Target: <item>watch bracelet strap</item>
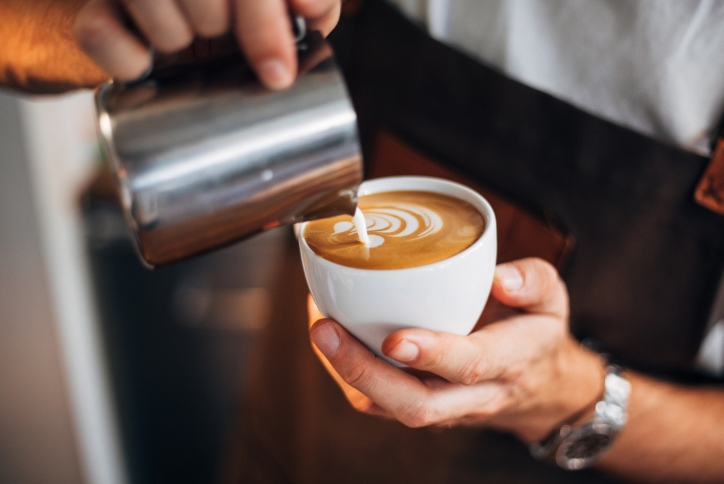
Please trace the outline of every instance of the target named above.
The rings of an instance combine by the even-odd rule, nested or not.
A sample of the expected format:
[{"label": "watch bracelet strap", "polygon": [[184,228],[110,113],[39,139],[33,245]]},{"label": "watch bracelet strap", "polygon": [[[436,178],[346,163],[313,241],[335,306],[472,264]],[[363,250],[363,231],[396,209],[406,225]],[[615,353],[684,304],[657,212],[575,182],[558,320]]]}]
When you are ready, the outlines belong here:
[{"label": "watch bracelet strap", "polygon": [[625,424],[628,418],[627,410],[631,389],[631,384],[622,376],[623,370],[619,365],[609,364],[606,369],[605,386],[604,399],[596,403],[595,410],[594,419],[606,418],[611,420],[620,430]]},{"label": "watch bracelet strap", "polygon": [[[530,444],[529,449],[532,456],[538,460],[546,460],[551,459],[562,442],[573,430],[588,423],[603,419],[613,422],[619,431],[625,424],[628,417],[627,410],[630,393],[630,384],[622,375],[623,369],[616,364],[608,363],[606,367],[606,374],[604,382],[604,396],[595,406],[595,413],[591,419],[574,427],[570,424],[564,424],[544,440]],[[573,416],[573,421],[578,420],[577,416]]]}]

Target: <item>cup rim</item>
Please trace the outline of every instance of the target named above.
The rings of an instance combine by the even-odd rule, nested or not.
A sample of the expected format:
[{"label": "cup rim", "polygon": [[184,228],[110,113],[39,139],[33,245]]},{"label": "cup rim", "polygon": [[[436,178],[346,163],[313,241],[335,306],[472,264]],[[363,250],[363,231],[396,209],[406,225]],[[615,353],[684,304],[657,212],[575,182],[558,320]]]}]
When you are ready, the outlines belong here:
[{"label": "cup rim", "polygon": [[[298,231],[298,238],[301,249],[317,260],[320,264],[336,271],[342,270],[357,275],[368,273],[372,274],[383,273],[404,273],[423,272],[454,263],[458,260],[467,256],[470,252],[483,244],[485,240],[497,235],[496,219],[494,211],[487,200],[478,192],[462,184],[441,178],[426,176],[391,176],[365,180],[358,189],[358,193],[362,193],[365,186],[372,183],[393,180],[403,182],[434,182],[460,190],[476,199],[486,210],[487,214],[482,212],[479,207],[475,207],[486,220],[486,225],[482,234],[468,247],[455,255],[439,261],[423,265],[405,268],[393,269],[366,269],[347,266],[330,261],[316,254],[308,245],[304,236],[304,230],[309,222],[300,223]],[[435,193],[441,193],[429,189],[411,186],[406,186],[384,191],[429,191]],[[452,194],[442,193],[456,198],[461,198]],[[376,193],[385,193],[383,191],[373,191],[369,194]]]}]

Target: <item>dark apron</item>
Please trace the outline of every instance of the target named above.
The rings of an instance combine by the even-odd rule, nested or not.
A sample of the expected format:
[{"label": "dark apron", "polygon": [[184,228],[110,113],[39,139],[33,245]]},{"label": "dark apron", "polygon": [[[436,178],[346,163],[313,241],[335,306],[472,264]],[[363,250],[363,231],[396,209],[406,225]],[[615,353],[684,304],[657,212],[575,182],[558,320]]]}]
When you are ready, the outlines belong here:
[{"label": "dark apron", "polygon": [[[562,247],[555,260],[570,291],[572,332],[578,337],[595,337],[626,366],[661,377],[695,384],[700,379],[691,366],[701,342],[718,281],[724,271],[724,218],[694,203],[693,192],[708,160],[597,118],[552,97],[514,81],[431,38],[384,2],[371,0],[353,18],[342,21],[331,37],[358,113],[364,152],[374,174],[417,173],[413,163],[394,166],[397,159],[415,156],[520,208],[549,227]],[[531,459],[525,446],[508,435],[477,429],[408,429],[399,424],[354,413],[309,350],[303,318],[284,313],[268,335],[269,348],[262,350],[262,366],[255,382],[257,395],[247,416],[238,461],[230,482],[385,482],[452,483],[611,482],[594,471],[570,473]],[[510,239],[501,242],[504,259],[534,255],[551,240],[527,236],[522,244]],[[291,304],[304,304],[306,289],[294,258],[282,297],[286,312]],[[391,157],[380,145],[402,154]],[[291,350],[280,355],[280,346]]]}]

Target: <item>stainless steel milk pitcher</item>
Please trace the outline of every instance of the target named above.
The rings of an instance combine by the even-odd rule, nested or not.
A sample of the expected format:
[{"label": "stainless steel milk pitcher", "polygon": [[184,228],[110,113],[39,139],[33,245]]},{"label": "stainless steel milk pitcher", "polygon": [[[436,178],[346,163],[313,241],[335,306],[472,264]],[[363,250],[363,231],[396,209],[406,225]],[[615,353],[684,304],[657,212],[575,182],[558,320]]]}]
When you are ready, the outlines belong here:
[{"label": "stainless steel milk pitcher", "polygon": [[99,132],[119,183],[121,202],[140,256],[150,266],[176,261],[238,240],[276,226],[342,214],[354,214],[362,172],[362,163],[355,113],[329,45],[318,33],[311,33],[298,43],[299,77],[290,89],[272,92],[261,85],[238,52],[156,70],[144,80],[128,84],[110,82],[100,87],[96,94]]}]

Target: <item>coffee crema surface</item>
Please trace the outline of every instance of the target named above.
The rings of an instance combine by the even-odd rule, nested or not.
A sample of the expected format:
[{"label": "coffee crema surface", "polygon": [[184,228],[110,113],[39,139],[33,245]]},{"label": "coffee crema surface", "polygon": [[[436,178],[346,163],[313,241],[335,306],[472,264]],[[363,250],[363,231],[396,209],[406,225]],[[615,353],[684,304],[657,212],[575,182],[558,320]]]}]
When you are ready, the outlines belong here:
[{"label": "coffee crema surface", "polygon": [[426,265],[447,259],[467,249],[482,235],[485,229],[485,219],[477,209],[467,202],[451,196],[425,191],[392,191],[361,196],[357,205],[363,212],[370,241],[369,245],[360,242],[350,216],[341,216],[309,222],[306,226],[303,235],[308,245],[315,254],[334,263],[354,268],[387,270],[408,268]]}]

